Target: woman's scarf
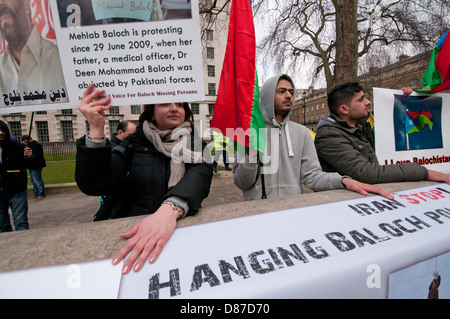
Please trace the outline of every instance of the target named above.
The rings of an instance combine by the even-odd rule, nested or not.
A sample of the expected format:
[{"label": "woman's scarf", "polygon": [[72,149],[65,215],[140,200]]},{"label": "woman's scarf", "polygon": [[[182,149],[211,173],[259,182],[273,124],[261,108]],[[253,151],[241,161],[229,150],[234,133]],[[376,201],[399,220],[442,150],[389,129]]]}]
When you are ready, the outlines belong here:
[{"label": "woman's scarf", "polygon": [[192,130],[190,121],[186,121],[172,130],[161,130],[153,123],[146,120],[143,124],[143,130],[146,137],[155,147],[160,152],[171,159],[170,162],[170,172],[171,172],[168,184],[169,188],[177,184],[183,177],[185,173],[185,163],[202,163],[203,159],[202,154],[191,150],[189,146],[187,145],[190,140],[188,137],[191,133]]}]

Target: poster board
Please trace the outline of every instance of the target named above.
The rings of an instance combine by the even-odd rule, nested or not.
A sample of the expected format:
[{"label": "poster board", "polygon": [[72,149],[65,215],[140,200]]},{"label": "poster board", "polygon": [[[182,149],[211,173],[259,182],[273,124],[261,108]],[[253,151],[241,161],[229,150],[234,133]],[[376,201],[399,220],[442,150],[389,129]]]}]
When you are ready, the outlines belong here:
[{"label": "poster board", "polygon": [[429,95],[413,93],[410,97],[403,96],[403,91],[397,90],[374,88],[374,112],[375,144],[376,154],[381,165],[412,162],[416,162],[429,169],[446,173],[450,173],[450,137],[447,126],[450,121],[450,94],[438,93]]},{"label": "poster board", "polygon": [[[81,0],[75,1],[53,0],[31,1],[31,6],[37,6],[39,13],[33,21],[45,18],[47,28],[53,29],[55,35],[49,35],[50,39],[44,39],[44,32],[35,35],[36,51],[39,47],[38,42],[45,45],[42,50],[45,54],[39,56],[40,62],[33,71],[26,73],[23,68],[16,74],[7,76],[14,80],[0,82],[1,99],[0,104],[0,113],[6,113],[71,108],[77,107],[83,92],[89,83],[93,82],[97,88],[105,88],[105,95],[111,96],[111,105],[123,105],[198,101],[204,99],[203,69],[198,6],[198,1],[173,0],[166,2],[172,6],[166,8],[157,0],[135,1],[119,1]],[[0,59],[8,61],[8,42],[5,41]],[[7,68],[2,61],[1,68],[3,73],[15,67]],[[26,82],[31,82],[25,85],[18,85]]]}]

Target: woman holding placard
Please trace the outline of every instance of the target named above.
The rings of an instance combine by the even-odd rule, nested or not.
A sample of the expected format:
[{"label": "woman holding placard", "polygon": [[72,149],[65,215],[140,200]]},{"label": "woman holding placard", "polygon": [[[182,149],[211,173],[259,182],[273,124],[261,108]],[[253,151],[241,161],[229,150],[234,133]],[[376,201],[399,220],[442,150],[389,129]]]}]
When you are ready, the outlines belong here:
[{"label": "woman holding placard", "polygon": [[108,218],[115,218],[149,214],[128,232],[122,233],[121,237],[129,239],[113,260],[113,264],[117,264],[129,254],[123,266],[123,273],[128,273],[132,268],[136,271],[140,270],[147,259],[152,263],[157,259],[164,246],[175,229],[177,219],[196,213],[200,207],[202,200],[208,196],[212,177],[212,166],[202,156],[205,143],[198,143],[199,139],[193,135],[193,115],[187,103],[171,103],[146,105],[140,117],[141,124],[134,133],[118,146],[111,150],[110,143],[104,136],[105,112],[111,107],[109,96],[98,100],[104,93],[103,89],[94,90],[94,85],[90,84],[83,94],[79,107],[89,124],[89,132],[77,141],[76,181],[81,190],[88,195],[111,195],[111,202],[106,204]]}]

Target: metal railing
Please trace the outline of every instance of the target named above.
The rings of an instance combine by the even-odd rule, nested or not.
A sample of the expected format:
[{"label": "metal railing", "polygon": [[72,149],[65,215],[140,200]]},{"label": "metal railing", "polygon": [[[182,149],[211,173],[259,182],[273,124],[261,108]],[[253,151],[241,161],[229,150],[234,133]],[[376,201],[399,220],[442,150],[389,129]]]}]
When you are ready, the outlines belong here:
[{"label": "metal railing", "polygon": [[76,141],[72,141],[68,142],[45,142],[41,143],[46,161],[58,161],[75,160],[76,154]]}]

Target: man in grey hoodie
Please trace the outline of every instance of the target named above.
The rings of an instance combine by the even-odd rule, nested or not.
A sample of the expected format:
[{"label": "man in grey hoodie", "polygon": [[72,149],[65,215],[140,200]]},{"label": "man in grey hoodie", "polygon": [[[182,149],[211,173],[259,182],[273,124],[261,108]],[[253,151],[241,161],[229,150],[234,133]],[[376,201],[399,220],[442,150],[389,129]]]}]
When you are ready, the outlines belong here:
[{"label": "man in grey hoodie", "polygon": [[294,101],[294,83],[287,74],[270,78],[266,81],[261,89],[260,105],[265,123],[267,140],[264,155],[251,149],[245,157],[237,156],[233,169],[235,184],[242,190],[245,200],[254,200],[264,198],[272,198],[298,194],[302,194],[302,184],[315,191],[319,191],[345,188],[366,195],[370,192],[379,194],[393,200],[393,195],[380,187],[361,183],[348,177],[344,177],[336,173],[327,173],[323,172],[318,160],[313,140],[307,128],[302,125],[289,120]]}]

